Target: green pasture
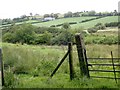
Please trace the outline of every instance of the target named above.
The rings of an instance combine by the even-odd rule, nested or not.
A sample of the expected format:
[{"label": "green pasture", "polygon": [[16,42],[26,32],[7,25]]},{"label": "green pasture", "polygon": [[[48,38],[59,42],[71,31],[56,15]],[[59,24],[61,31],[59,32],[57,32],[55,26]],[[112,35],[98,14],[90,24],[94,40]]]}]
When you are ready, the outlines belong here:
[{"label": "green pasture", "polygon": [[[93,16],[94,17],[90,16],[89,17],[87,16],[85,17],[79,17],[67,18],[57,19],[52,21],[42,22],[39,20],[33,20],[25,21],[26,24],[27,23],[33,23],[33,25],[40,27],[47,26],[45,27],[50,27],[51,25],[55,25],[62,24],[66,22],[70,23],[71,22],[76,22],[78,23],[70,26],[73,28],[77,28],[84,27],[86,29],[90,27],[93,27],[95,24],[100,23],[104,23],[102,24],[113,22],[118,22],[118,16],[109,16],[97,19],[85,22],[81,23],[80,22],[84,20],[95,18],[97,17]],[[2,27],[6,27],[10,25],[11,24],[7,25],[2,25]],[[19,22],[21,23],[15,23],[18,24],[25,23],[23,22]]]},{"label": "green pasture", "polygon": [[75,17],[71,18],[66,18],[58,19],[51,21],[41,23],[35,24],[33,24],[40,27],[41,26],[45,26],[50,27],[51,25],[55,25],[62,24],[66,22],[69,22],[67,23],[71,22],[75,22],[79,23],[80,21],[88,19],[94,18],[96,17]]},{"label": "green pasture", "polygon": [[74,28],[84,27],[86,29],[91,27],[95,27],[93,26],[96,25],[98,23],[104,23],[102,24],[113,22],[118,22],[118,16],[109,16],[107,17],[106,17],[94,20],[82,23],[76,24],[77,25],[72,25],[73,29]]},{"label": "green pasture", "polygon": [[68,22],[77,22],[77,24],[71,25],[72,28],[76,28],[83,27],[86,29],[92,27],[98,23],[104,23],[102,24],[113,22],[118,22],[118,16],[107,16],[109,17],[105,17],[98,19],[92,20],[87,22],[79,23],[80,21],[88,19],[94,18],[96,17],[78,17],[74,18],[76,17],[72,18],[67,18],[59,19],[52,21],[44,22],[42,23],[32,24],[40,27],[41,26],[45,26],[50,27],[52,25],[56,25],[61,24],[66,22],[70,23]]}]

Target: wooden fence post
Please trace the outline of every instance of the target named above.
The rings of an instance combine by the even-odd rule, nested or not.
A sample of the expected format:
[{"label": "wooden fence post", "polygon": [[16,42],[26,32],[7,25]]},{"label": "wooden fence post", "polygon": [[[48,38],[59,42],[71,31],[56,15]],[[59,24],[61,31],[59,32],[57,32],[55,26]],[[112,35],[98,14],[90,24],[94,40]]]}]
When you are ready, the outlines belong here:
[{"label": "wooden fence post", "polygon": [[69,50],[62,59],[55,69],[50,76],[52,79],[53,76],[61,65],[68,55],[69,54]]},{"label": "wooden fence post", "polygon": [[4,76],[3,67],[2,54],[2,49],[0,47],[0,58],[1,70],[1,76],[2,86],[4,86]]},{"label": "wooden fence post", "polygon": [[85,48],[84,44],[83,39],[80,33],[78,34],[76,34],[75,37],[77,49],[79,61],[80,67],[81,76],[87,76],[88,75],[87,72],[88,74],[86,67],[89,66],[85,64],[85,60],[84,49]]},{"label": "wooden fence post", "polygon": [[72,80],[74,78],[74,74],[73,61],[73,53],[72,46],[72,42],[69,42],[68,44],[69,56],[69,62],[70,74],[70,79]]}]

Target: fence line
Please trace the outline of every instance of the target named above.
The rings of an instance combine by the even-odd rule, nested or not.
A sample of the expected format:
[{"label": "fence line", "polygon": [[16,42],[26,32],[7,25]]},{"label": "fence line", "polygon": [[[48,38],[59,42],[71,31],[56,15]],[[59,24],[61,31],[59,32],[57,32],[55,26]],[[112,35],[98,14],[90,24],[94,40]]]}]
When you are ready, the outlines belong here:
[{"label": "fence line", "polygon": [[116,77],[116,73],[120,73],[120,70],[115,70],[115,66],[118,66],[119,68],[120,64],[119,62],[116,63],[112,62],[117,60],[118,62],[120,59],[120,58],[113,58],[113,55],[111,55],[111,58],[87,58],[88,61],[99,61],[99,60],[102,61],[100,60],[105,61],[103,60],[107,61],[111,61],[111,63],[103,63],[97,62],[99,63],[94,63],[90,62],[92,63],[89,62],[88,65],[89,67],[92,66],[90,67],[95,66],[104,66],[113,67],[113,70],[108,70],[100,69],[102,70],[95,69],[97,70],[89,69],[89,72],[103,72],[110,73],[114,73],[114,77],[100,76],[96,75],[98,76],[92,76],[90,75],[91,78],[102,78],[111,79],[115,79],[115,80],[117,84],[117,79],[120,79],[120,77]]},{"label": "fence line", "polygon": [[[111,60],[111,58],[87,58],[88,62],[90,60]],[[113,60],[120,60],[120,58],[113,58]]]},{"label": "fence line", "polygon": [[[115,71],[109,70],[90,70],[88,71],[97,72],[113,72]],[[116,70],[115,72],[120,72],[120,70]]]}]

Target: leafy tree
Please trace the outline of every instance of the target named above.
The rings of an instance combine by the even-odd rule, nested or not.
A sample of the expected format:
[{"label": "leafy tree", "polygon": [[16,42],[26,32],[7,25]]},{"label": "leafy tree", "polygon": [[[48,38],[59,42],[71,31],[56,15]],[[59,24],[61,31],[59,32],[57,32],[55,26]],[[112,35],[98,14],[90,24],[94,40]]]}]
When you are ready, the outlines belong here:
[{"label": "leafy tree", "polygon": [[73,15],[73,13],[69,11],[69,12],[64,14],[65,19],[67,17],[72,17]]},{"label": "leafy tree", "polygon": [[90,16],[95,16],[96,12],[93,10],[91,11],[89,11],[88,14]]},{"label": "leafy tree", "polygon": [[54,14],[54,18],[57,19],[59,17],[58,14]]},{"label": "leafy tree", "polygon": [[66,30],[64,31],[60,34],[51,40],[52,45],[53,44],[55,44],[62,45],[60,44],[67,45],[68,43],[69,42],[74,42],[74,33],[73,33],[69,31]]},{"label": "leafy tree", "polygon": [[52,34],[46,31],[46,32],[43,33],[45,34],[37,34],[35,39],[34,44],[50,44],[52,36]]},{"label": "leafy tree", "polygon": [[75,12],[74,14],[73,12],[73,17],[80,17],[80,13],[79,12]]},{"label": "leafy tree", "polygon": [[48,14],[44,14],[44,18],[49,17],[51,16]]},{"label": "leafy tree", "polygon": [[8,32],[3,35],[3,41],[5,41],[9,42],[14,43],[18,42],[24,44],[22,43],[32,44],[32,41],[34,41],[35,33],[34,31],[36,28],[30,24],[27,24],[25,23],[21,25],[14,25],[9,28]]},{"label": "leafy tree", "polygon": [[15,33],[17,41],[22,43],[23,44],[24,43],[31,44],[32,40],[34,40],[35,34],[33,30],[36,29],[30,24],[25,24],[21,25],[21,26],[17,31],[16,29]]}]

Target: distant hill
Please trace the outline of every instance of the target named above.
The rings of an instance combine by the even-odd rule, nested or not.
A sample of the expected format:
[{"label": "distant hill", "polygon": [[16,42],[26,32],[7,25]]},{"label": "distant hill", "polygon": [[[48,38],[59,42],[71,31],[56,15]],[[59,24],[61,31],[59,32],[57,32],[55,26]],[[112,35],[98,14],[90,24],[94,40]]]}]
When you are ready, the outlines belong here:
[{"label": "distant hill", "polygon": [[[41,26],[45,26],[49,27],[53,25],[57,26],[57,24],[59,28],[59,25],[65,23],[66,22],[71,23],[71,27],[74,28],[84,27],[85,28],[93,27],[95,24],[100,23],[104,23],[102,24],[113,22],[118,22],[118,16],[108,16],[106,17],[99,18],[95,17],[80,17],[68,18],[58,19],[51,21],[40,23],[36,23],[32,25],[39,26],[40,27]],[[82,22],[83,21],[85,22]]]},{"label": "distant hill", "polygon": [[[80,17],[66,18],[56,19],[52,21],[43,22],[39,20],[32,20],[26,21],[24,22],[26,23],[30,23],[36,26],[41,27],[45,26],[46,27],[58,27],[58,28],[62,26],[62,24],[66,22],[70,24],[71,26],[71,28],[75,28],[84,27],[86,29],[90,27],[93,27],[95,24],[100,23],[104,23],[102,24],[113,22],[118,22],[118,16],[114,16],[100,17],[91,16],[87,16],[85,17]],[[10,24],[8,25],[4,25],[0,26],[0,28],[8,27]],[[23,22],[19,22],[21,23],[17,23],[15,24],[20,24],[25,23]]]}]

